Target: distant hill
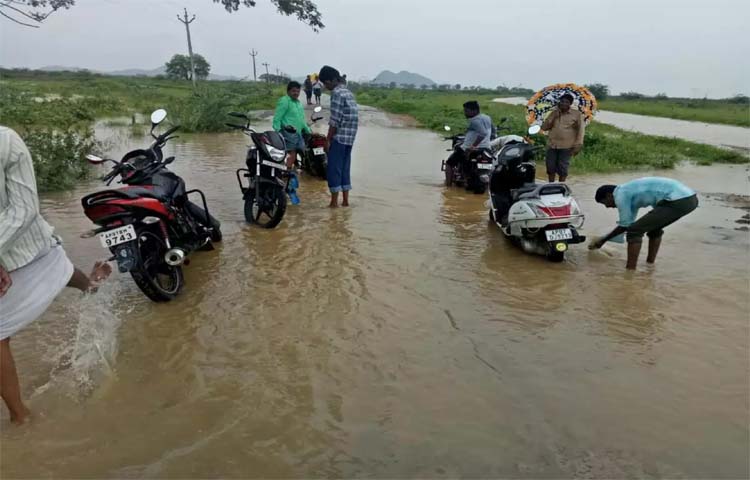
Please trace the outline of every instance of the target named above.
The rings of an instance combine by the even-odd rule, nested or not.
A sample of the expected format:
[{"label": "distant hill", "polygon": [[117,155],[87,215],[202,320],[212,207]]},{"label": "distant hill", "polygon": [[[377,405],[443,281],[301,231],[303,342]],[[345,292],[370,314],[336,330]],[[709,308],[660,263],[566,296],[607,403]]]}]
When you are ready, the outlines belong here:
[{"label": "distant hill", "polygon": [[[89,71],[93,73],[110,76],[114,76],[137,77],[141,76],[146,77],[154,77],[166,74],[166,67],[162,66],[152,69],[139,69],[137,68],[112,71],[101,71],[93,70],[77,67],[70,67],[54,65],[39,68],[40,71],[55,72],[60,72],[64,71],[75,72]],[[241,80],[240,77],[220,75],[210,73],[208,79],[217,81],[228,80]]]},{"label": "distant hill", "polygon": [[382,72],[374,79],[369,83],[380,85],[388,85],[395,82],[396,86],[403,85],[408,85],[417,86],[426,85],[430,86],[436,84],[434,81],[419,74],[403,71],[396,73],[386,70]]}]

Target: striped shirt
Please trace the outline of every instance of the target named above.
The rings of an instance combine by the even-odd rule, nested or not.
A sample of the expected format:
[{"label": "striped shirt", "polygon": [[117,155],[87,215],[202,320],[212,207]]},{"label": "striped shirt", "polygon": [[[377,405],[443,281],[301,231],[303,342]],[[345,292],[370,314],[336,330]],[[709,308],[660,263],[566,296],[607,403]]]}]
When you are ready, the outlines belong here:
[{"label": "striped shirt", "polygon": [[53,235],[53,229],[42,217],[39,211],[39,202],[32,158],[25,144],[16,132],[6,127],[0,126],[0,265],[9,272],[29,264],[38,254],[56,244],[57,240]]},{"label": "striped shirt", "polygon": [[329,126],[337,128],[334,140],[343,145],[351,146],[354,144],[358,128],[358,106],[352,93],[344,85],[337,85],[331,93],[330,107],[331,113],[330,115]]}]

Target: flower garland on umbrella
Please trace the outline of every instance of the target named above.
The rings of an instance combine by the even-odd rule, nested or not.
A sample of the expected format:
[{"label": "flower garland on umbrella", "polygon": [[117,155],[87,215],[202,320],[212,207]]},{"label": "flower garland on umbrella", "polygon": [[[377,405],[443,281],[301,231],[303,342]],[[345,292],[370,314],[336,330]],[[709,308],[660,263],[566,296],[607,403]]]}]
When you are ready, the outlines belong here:
[{"label": "flower garland on umbrella", "polygon": [[541,125],[546,117],[557,105],[561,96],[565,94],[570,94],[573,98],[572,108],[576,108],[583,113],[586,125],[591,121],[597,112],[597,102],[595,97],[587,88],[571,83],[561,83],[546,87],[535,94],[529,100],[527,106],[527,121],[529,125]]}]

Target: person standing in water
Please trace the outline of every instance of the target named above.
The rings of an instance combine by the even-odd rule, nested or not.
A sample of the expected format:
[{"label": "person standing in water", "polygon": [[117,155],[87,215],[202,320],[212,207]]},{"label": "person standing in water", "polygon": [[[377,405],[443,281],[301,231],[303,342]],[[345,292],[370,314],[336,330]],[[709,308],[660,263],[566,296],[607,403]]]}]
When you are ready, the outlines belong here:
[{"label": "person standing in water", "polygon": [[308,75],[305,80],[303,85],[305,94],[306,94],[307,105],[312,105],[312,100],[311,102],[313,91],[313,83],[310,75]]},{"label": "person standing in water", "polygon": [[[604,185],[598,188],[595,195],[595,201],[609,208],[617,208],[619,212],[618,226],[609,234],[601,238],[593,239],[589,247],[591,249],[599,249],[607,242],[625,233],[627,237],[628,248],[627,255],[627,269],[632,270],[636,269],[644,235],[649,236],[649,242],[647,263],[654,264],[659,251],[663,234],[663,229],[695,210],[698,206],[697,194],[693,190],[676,180],[658,177],[646,177],[618,185]],[[638,210],[645,207],[652,207],[651,211],[636,220]]]},{"label": "person standing in water", "polygon": [[281,97],[277,103],[272,125],[273,130],[279,132],[283,137],[285,141],[287,153],[287,157],[286,164],[289,169],[293,168],[297,157],[297,153],[303,154],[305,149],[305,143],[302,133],[311,133],[311,129],[306,122],[304,112],[304,108],[299,100],[300,90],[300,84],[295,81],[290,81],[287,86],[287,95]]},{"label": "person standing in water", "polygon": [[38,194],[31,156],[25,144],[15,131],[0,125],[0,395],[9,409],[11,422],[22,425],[31,414],[22,400],[18,376],[10,345],[11,336],[43,314],[58,294],[67,286],[86,292],[95,292],[97,283],[107,278],[111,272],[111,267],[106,263],[97,261],[89,277],[73,266],[49,224],[40,216]]},{"label": "person standing in water", "polygon": [[579,110],[571,108],[573,101],[573,96],[568,93],[561,96],[557,107],[547,116],[542,125],[542,130],[549,132],[548,147],[546,155],[546,166],[549,183],[555,182],[556,175],[561,183],[567,179],[571,158],[577,155],[583,147],[585,128],[584,116]]},{"label": "person standing in water", "polygon": [[350,175],[352,151],[358,128],[358,106],[353,95],[344,85],[338,70],[329,66],[325,66],[320,70],[319,79],[331,93],[331,99],[329,129],[327,138],[328,152],[327,178],[331,196],[329,207],[334,208],[338,207],[338,198],[340,191],[343,196],[342,206],[349,207],[349,192],[352,188]]},{"label": "person standing in water", "polygon": [[315,104],[317,105],[321,105],[321,99],[323,87],[324,87],[322,83],[321,83],[319,79],[315,79],[317,80],[313,83],[313,92],[315,100]]}]

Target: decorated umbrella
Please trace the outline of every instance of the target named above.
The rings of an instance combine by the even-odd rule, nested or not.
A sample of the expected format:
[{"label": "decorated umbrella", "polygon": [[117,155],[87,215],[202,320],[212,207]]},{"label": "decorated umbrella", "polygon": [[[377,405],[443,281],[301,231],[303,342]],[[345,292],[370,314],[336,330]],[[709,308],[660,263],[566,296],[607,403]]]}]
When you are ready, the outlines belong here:
[{"label": "decorated umbrella", "polygon": [[567,93],[573,96],[572,108],[576,108],[582,112],[584,116],[586,125],[589,123],[597,112],[597,105],[596,98],[587,88],[571,83],[552,85],[544,88],[532,96],[528,102],[527,107],[527,121],[529,125],[541,125],[546,117],[557,105],[561,96]]}]

